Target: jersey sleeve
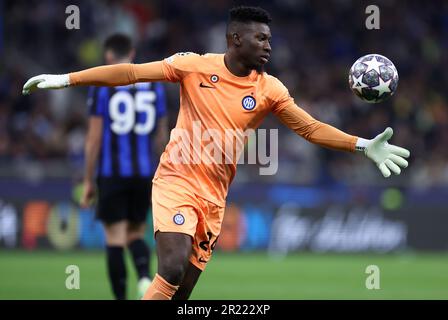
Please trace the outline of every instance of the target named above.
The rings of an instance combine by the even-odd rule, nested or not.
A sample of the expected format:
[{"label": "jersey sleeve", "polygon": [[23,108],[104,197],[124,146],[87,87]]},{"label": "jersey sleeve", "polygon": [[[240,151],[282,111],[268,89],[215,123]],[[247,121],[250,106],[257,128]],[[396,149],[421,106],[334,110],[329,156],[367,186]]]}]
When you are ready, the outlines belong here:
[{"label": "jersey sleeve", "polygon": [[283,85],[283,83],[273,76],[270,86],[270,96],[272,111],[276,115],[285,108],[291,105],[295,104],[294,100],[289,93],[288,89]]},{"label": "jersey sleeve", "polygon": [[177,53],[163,60],[162,66],[165,77],[168,81],[173,82],[181,82],[189,73],[193,72],[195,68],[199,63],[198,58],[200,57],[198,54],[189,52],[183,53]]},{"label": "jersey sleeve", "polygon": [[330,125],[321,122],[317,120],[301,108],[294,104],[295,105],[290,105],[284,108],[276,115],[282,123],[310,142],[321,145],[321,146],[337,150],[344,151],[354,152],[356,143],[359,137],[350,135]]},{"label": "jersey sleeve", "polygon": [[141,64],[124,63],[111,65],[105,65],[87,69],[81,71],[69,73],[70,85],[73,86],[82,85],[105,86],[119,86],[131,84],[139,82],[145,82],[166,81],[162,68],[163,62],[161,61],[152,62]]},{"label": "jersey sleeve", "polygon": [[160,118],[166,116],[167,112],[166,105],[166,101],[165,90],[164,86],[160,83],[155,83],[154,85],[154,89],[157,97],[156,102],[156,114],[157,118]]}]

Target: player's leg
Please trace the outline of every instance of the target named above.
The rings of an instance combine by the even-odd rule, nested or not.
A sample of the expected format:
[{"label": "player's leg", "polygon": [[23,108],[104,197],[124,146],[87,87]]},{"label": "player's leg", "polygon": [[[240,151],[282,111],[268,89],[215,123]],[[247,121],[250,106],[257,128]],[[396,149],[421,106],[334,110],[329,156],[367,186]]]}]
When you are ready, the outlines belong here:
[{"label": "player's leg", "polygon": [[131,254],[138,278],[137,288],[138,294],[138,299],[141,299],[151,283],[150,272],[150,251],[149,246],[145,243],[144,238],[146,227],[146,223],[138,223],[128,222],[127,239],[127,247]]},{"label": "player's leg", "polygon": [[158,274],[170,283],[176,285],[180,285],[185,273],[192,250],[192,238],[188,234],[169,232],[158,232],[156,236],[158,263]]},{"label": "player's leg", "polygon": [[192,248],[192,254],[189,260],[190,262],[184,277],[178,290],[172,298],[176,300],[188,300],[201,274],[210,260],[218,239],[221,229],[222,222],[225,209],[203,199],[199,203],[201,208],[197,212],[200,217],[194,237]]},{"label": "player's leg", "polygon": [[127,245],[132,257],[138,277],[137,290],[138,299],[141,299],[149,286],[151,282],[150,275],[150,247],[145,243],[144,239],[146,227],[146,222],[150,206],[151,188],[151,179],[145,178],[132,179],[128,205],[129,209],[127,217],[128,221],[127,240]]},{"label": "player's leg", "polygon": [[187,269],[187,268],[192,250],[192,240],[191,236],[183,233],[171,232],[159,232],[156,233],[156,248],[158,260],[158,268],[157,273],[151,285],[148,289],[144,296],[143,300],[167,300],[171,299],[179,287]]},{"label": "player's leg", "polygon": [[126,196],[123,191],[123,183],[115,179],[107,178],[101,178],[97,180],[98,188],[98,193],[97,216],[102,222],[105,230],[106,242],[106,247],[107,269],[112,289],[115,299],[126,299],[126,279],[127,275],[124,254],[124,250],[126,246],[127,237],[126,206]]},{"label": "player's leg", "polygon": [[145,243],[144,238],[146,227],[146,223],[135,223],[130,221],[128,222],[127,237],[127,245],[130,252],[132,256],[133,262],[139,279],[146,278],[150,278],[150,251],[149,246]]},{"label": "player's leg", "polygon": [[153,180],[152,193],[153,221],[155,236],[158,261],[158,269],[151,285],[145,294],[143,299],[153,300],[160,299],[171,299],[179,287],[187,269],[192,251],[193,238],[195,234],[198,222],[198,210],[200,205],[195,195],[183,186],[177,185],[156,178]]},{"label": "player's leg", "polygon": [[188,266],[183,279],[179,287],[179,288],[175,294],[172,299],[175,300],[188,300],[192,292],[192,291],[196,284],[202,272],[202,270],[198,268],[193,264],[190,262]]},{"label": "player's leg", "polygon": [[127,275],[125,263],[124,252],[127,239],[126,235],[127,231],[127,221],[122,221],[109,224],[103,223],[106,237],[106,247],[107,265],[108,273],[115,299],[122,300],[126,299],[126,279]]}]

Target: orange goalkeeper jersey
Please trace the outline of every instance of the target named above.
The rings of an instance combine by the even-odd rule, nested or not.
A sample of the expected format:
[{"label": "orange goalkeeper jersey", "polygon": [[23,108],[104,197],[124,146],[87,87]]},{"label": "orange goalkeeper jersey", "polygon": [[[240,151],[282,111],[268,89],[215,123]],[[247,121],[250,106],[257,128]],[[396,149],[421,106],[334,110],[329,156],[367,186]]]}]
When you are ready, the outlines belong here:
[{"label": "orange goalkeeper jersey", "polygon": [[168,81],[180,83],[180,107],[176,127],[172,130],[170,140],[163,153],[154,180],[161,179],[176,186],[183,186],[197,195],[219,206],[224,206],[229,186],[236,173],[236,165],[247,137],[244,133],[259,126],[266,115],[270,112],[274,113],[284,124],[309,141],[327,147],[339,150],[354,151],[357,137],[345,133],[327,124],[320,122],[296,105],[285,86],[276,78],[265,73],[258,73],[254,70],[247,77],[237,77],[228,70],[224,62],[224,54],[211,54],[199,55],[192,53],[179,53],[159,62],[153,62],[145,64],[123,64],[97,67],[70,74],[70,85],[107,85],[114,86],[146,81]]},{"label": "orange goalkeeper jersey", "polygon": [[220,206],[224,206],[229,185],[236,173],[236,164],[245,139],[241,133],[249,129],[256,129],[270,111],[276,113],[294,102],[287,90],[279,80],[265,73],[259,74],[254,70],[247,77],[237,77],[228,70],[224,63],[224,54],[209,54],[201,55],[186,53],[172,56],[163,61],[163,71],[167,81],[180,82],[180,109],[176,125],[169,142],[161,158],[155,177],[187,187],[198,195]]}]

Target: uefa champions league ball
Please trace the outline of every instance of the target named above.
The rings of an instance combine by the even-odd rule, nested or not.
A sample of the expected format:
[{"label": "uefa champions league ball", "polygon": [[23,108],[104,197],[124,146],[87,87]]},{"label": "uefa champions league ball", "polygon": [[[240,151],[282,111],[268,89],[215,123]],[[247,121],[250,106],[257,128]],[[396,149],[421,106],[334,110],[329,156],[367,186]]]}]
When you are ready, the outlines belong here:
[{"label": "uefa champions league ball", "polygon": [[384,101],[393,95],[397,88],[399,78],[397,70],[393,63],[387,58],[378,54],[368,54],[358,59],[352,66],[349,72],[349,84],[352,91],[363,100],[368,103],[379,103]]}]

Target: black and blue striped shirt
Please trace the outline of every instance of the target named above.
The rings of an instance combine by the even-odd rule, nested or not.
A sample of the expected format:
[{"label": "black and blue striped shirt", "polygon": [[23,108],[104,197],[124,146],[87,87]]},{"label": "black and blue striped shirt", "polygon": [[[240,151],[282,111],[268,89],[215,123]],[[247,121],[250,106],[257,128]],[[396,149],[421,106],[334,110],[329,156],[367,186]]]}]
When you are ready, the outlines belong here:
[{"label": "black and blue striped shirt", "polygon": [[100,177],[149,177],[153,175],[158,161],[153,153],[151,140],[159,119],[166,115],[166,103],[163,85],[159,83],[138,83],[133,85],[114,87],[93,87],[89,88],[88,106],[90,116],[99,116],[103,118],[102,144],[96,174]]}]

